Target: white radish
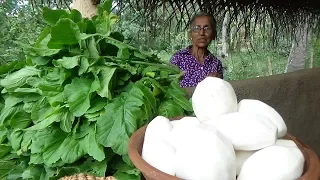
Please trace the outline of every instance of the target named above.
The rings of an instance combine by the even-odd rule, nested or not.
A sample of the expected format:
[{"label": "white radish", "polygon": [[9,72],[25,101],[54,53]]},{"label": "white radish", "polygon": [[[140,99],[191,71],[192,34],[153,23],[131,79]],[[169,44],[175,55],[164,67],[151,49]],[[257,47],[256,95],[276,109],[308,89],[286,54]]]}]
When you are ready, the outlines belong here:
[{"label": "white radish", "polygon": [[248,151],[253,150],[258,150],[275,144],[277,135],[277,129],[275,125],[265,117],[260,115],[244,113],[236,112],[235,113],[231,113],[220,116],[218,119],[214,120],[207,121],[206,123],[215,126],[225,137],[231,141],[233,145],[235,150],[244,150]]},{"label": "white radish", "polygon": [[230,83],[219,78],[215,77],[208,77],[198,83],[192,96],[192,104],[194,112],[197,118],[202,122],[215,119],[219,116],[225,114],[237,111],[237,97],[233,88]]},{"label": "white radish", "polygon": [[145,141],[149,141],[159,140],[167,140],[170,133],[173,127],[168,118],[161,116],[157,116],[149,123],[146,129],[144,142]]},{"label": "white radish", "polygon": [[176,169],[176,176],[183,179],[194,180],[213,180],[217,179],[222,180],[235,180],[236,176],[236,162],[235,153],[231,143],[226,139],[223,136],[217,129],[212,126],[204,124],[200,124],[193,128],[192,129],[189,134],[186,135],[183,141],[176,149],[176,159],[175,163]]},{"label": "white radish", "polygon": [[174,159],[175,161],[175,148],[173,147],[169,144],[164,141],[160,140],[155,140],[153,141],[145,141],[143,146],[142,153],[142,158],[149,164],[155,168],[163,172],[174,176],[175,174]]},{"label": "white radish", "polygon": [[168,142],[173,146],[175,147],[179,145],[183,140],[187,134],[193,133],[192,130],[192,129],[201,123],[196,117],[183,117],[182,119],[178,120],[174,123],[174,126],[169,135],[167,141]]},{"label": "white radish", "polygon": [[170,122],[172,126],[172,127],[176,127],[174,126],[180,121],[178,120],[174,120],[170,121]]},{"label": "white radish", "polygon": [[201,123],[198,119],[199,118],[191,116],[187,116],[185,117],[184,117],[179,120],[175,120],[171,121],[171,123],[174,129],[175,126],[176,127],[188,127],[197,125]]},{"label": "white radish", "polygon": [[293,147],[297,147],[296,143],[295,142],[291,140],[281,139],[277,139],[276,143],[275,144],[275,145],[286,146]]},{"label": "white radish", "polygon": [[268,147],[258,151],[248,158],[244,163],[241,169],[237,180],[258,180],[256,179],[263,180],[293,180],[297,179],[302,176],[303,171],[304,161],[304,157],[301,151],[296,147],[282,146],[274,145],[269,147]]},{"label": "white radish", "polygon": [[277,127],[278,131],[277,137],[280,138],[284,137],[286,135],[287,131],[287,127],[283,119],[279,113],[273,108],[265,103],[261,101],[252,99],[242,99],[238,104],[238,112],[243,112],[257,114],[265,116],[271,120]]},{"label": "white radish", "polygon": [[236,158],[236,174],[239,175],[241,168],[244,162],[252,155],[257,151],[245,151],[237,150],[236,152],[235,150]]}]

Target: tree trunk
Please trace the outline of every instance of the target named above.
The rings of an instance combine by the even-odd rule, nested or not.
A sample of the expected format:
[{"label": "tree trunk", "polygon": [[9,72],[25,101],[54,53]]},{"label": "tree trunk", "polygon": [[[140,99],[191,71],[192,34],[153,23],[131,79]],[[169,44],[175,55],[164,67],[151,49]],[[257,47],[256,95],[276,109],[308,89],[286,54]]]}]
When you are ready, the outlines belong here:
[{"label": "tree trunk", "polygon": [[73,9],[77,9],[82,15],[82,17],[91,19],[95,14],[96,16],[97,10],[97,5],[95,0],[73,0],[72,7]]},{"label": "tree trunk", "polygon": [[310,54],[310,61],[309,68],[313,68],[314,58],[314,54],[313,47],[311,44],[310,49],[311,47]]},{"label": "tree trunk", "polygon": [[223,21],[222,28],[222,36],[221,43],[222,41],[221,57],[223,58],[227,57],[227,41],[226,43],[227,34],[228,18],[228,13],[226,13]]},{"label": "tree trunk", "polygon": [[305,67],[306,50],[308,33],[307,30],[307,24],[299,26],[295,33],[295,37],[292,42],[292,47],[288,58],[288,62],[286,67],[285,72],[292,72],[306,68]]}]

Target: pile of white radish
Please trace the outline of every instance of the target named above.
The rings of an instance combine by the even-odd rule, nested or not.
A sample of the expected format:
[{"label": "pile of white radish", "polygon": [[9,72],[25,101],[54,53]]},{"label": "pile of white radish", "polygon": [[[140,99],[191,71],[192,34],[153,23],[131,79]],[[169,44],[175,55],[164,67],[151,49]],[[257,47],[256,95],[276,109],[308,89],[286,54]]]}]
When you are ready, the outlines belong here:
[{"label": "pile of white radish", "polygon": [[302,153],[293,141],[281,139],[286,135],[287,131],[286,124],[278,112],[268,105],[258,100],[248,99],[243,99],[238,104],[236,95],[233,88],[230,83],[219,78],[212,77],[208,77],[199,83],[194,92],[192,98],[192,104],[196,117],[185,117],[179,120],[175,120],[171,121],[165,117],[159,116],[152,120],[148,125],[146,130],[142,153],[142,158],[152,166],[165,173],[187,180],[291,180],[297,179],[302,175],[304,163],[304,157]]}]

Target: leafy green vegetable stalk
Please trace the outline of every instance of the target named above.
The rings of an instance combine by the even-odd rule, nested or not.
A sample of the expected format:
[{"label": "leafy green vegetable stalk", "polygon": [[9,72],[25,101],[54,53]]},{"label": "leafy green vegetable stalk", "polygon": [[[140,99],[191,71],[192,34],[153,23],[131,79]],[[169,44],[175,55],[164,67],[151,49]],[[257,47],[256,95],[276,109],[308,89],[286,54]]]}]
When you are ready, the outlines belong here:
[{"label": "leafy green vegetable stalk", "polygon": [[0,81],[1,91],[0,106],[1,110],[0,121],[0,179],[57,179],[66,175],[83,172],[99,176],[113,175],[119,179],[140,179],[140,172],[134,167],[129,158],[127,146],[129,138],[135,131],[158,115],[169,117],[185,115],[192,112],[192,105],[185,97],[184,91],[179,87],[177,78],[181,75],[177,67],[161,63],[157,57],[140,51],[136,48],[124,43],[122,33],[110,31],[118,17],[111,13],[111,7],[112,1],[107,1],[98,7],[98,15],[91,20],[83,18],[78,11],[73,10],[69,13],[62,10],[43,9],[43,17],[48,25],[43,31],[34,45],[20,44],[28,55],[25,62],[16,62],[0,67]]}]

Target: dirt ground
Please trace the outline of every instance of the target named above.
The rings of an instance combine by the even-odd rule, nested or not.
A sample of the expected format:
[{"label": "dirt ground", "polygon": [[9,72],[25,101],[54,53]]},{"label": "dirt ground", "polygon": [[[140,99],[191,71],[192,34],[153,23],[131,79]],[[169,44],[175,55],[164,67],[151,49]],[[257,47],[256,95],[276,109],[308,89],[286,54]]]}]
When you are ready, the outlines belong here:
[{"label": "dirt ground", "polygon": [[[308,69],[302,70],[292,73],[283,74],[237,81],[230,81],[236,92],[239,101],[242,99],[258,99],[268,104],[278,111],[285,121],[287,125],[289,133],[296,137],[309,146],[320,156],[320,68],[316,68],[312,69]],[[195,88],[186,89],[190,97],[191,96]]]}]

